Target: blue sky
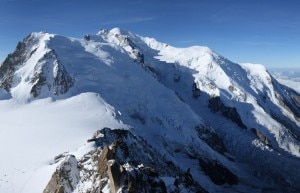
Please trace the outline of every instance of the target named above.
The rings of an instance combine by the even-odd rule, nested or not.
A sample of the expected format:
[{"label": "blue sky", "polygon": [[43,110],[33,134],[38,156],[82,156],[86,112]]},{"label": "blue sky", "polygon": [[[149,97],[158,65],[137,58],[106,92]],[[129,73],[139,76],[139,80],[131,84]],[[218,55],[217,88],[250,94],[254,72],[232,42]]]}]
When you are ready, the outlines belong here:
[{"label": "blue sky", "polygon": [[160,41],[174,46],[183,47],[198,45],[208,46],[218,53],[235,62],[242,62],[261,63],[268,67],[300,67],[300,1],[296,0],[178,0],[117,0],[111,1],[91,0],[0,0],[0,61],[4,59],[7,54],[13,51],[17,43],[33,31],[42,31],[75,37],[81,37],[85,34],[93,34],[102,29],[107,29],[118,27],[131,31],[140,35],[153,37]]}]

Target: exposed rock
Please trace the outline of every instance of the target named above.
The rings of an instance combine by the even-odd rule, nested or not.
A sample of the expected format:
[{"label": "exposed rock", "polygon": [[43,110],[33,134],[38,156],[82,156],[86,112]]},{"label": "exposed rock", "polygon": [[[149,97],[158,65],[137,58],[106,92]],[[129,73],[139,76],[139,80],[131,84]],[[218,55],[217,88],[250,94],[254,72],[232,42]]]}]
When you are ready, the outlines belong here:
[{"label": "exposed rock", "polygon": [[[130,143],[128,143],[131,138],[137,139],[133,136],[126,130],[112,130],[105,128],[102,133],[103,138],[98,138],[97,145],[102,146],[105,144],[108,144],[102,150],[98,160],[98,168],[100,179],[103,179],[104,177],[108,177],[110,185],[110,189],[112,193],[115,193],[121,190],[121,192],[166,192],[166,188],[163,182],[158,178],[158,174],[153,168],[145,167],[141,167],[136,165],[142,161],[138,156],[142,156],[134,152],[134,146],[129,147]],[[146,159],[142,160],[147,163]],[[105,183],[100,186],[104,187]],[[99,132],[95,137],[99,136]],[[124,163],[123,166],[119,163]],[[128,161],[125,164],[126,159]]]},{"label": "exposed rock", "polygon": [[293,98],[297,106],[300,107],[300,95],[294,95]]},{"label": "exposed rock", "polygon": [[211,148],[222,154],[223,154],[227,151],[226,150],[225,146],[222,140],[211,128],[207,128],[203,126],[198,126],[195,128],[198,133],[199,137],[200,138],[206,142]]},{"label": "exposed rock", "polygon": [[28,56],[33,54],[36,50],[37,49],[33,49],[31,52],[27,47],[34,43],[34,39],[30,34],[29,36],[25,38],[22,42],[19,42],[14,52],[13,53],[8,55],[4,61],[0,66],[0,87],[4,89],[8,92],[9,92],[13,82],[13,77],[16,69],[24,63],[27,57]]},{"label": "exposed rock", "polygon": [[220,112],[226,117],[234,122],[240,127],[244,129],[246,129],[247,128],[242,121],[239,114],[238,113],[236,108],[234,107],[229,107],[225,106],[220,97],[216,96],[209,99],[209,102],[208,107],[214,112]]},{"label": "exposed rock", "polygon": [[71,193],[76,187],[80,179],[80,177],[77,160],[76,160],[75,156],[71,155],[68,155],[65,159],[59,166],[56,170],[54,174],[52,175],[51,179],[46,187],[43,192],[44,193]]},{"label": "exposed rock", "polygon": [[119,189],[122,184],[121,179],[125,175],[123,171],[124,171],[123,168],[118,162],[114,161],[111,163],[107,163],[108,167],[108,168],[107,172],[109,177],[110,183],[110,188],[111,193],[117,193]]},{"label": "exposed rock", "polygon": [[236,175],[234,174],[224,166],[219,163],[216,161],[209,161],[211,162],[201,159],[199,159],[199,163],[205,174],[208,175],[212,182],[218,185],[222,185],[226,183],[230,185],[235,185],[239,183],[239,181]]},{"label": "exposed rock", "polygon": [[130,50],[128,50],[129,54],[134,58],[135,62],[137,62],[143,64],[144,62],[144,56],[143,54],[137,47],[133,42],[128,36],[125,36],[117,34],[115,35],[118,40],[119,40],[122,47],[128,47],[126,46],[130,47]]},{"label": "exposed rock", "polygon": [[232,92],[233,92],[237,90],[233,85],[231,85],[227,88]]},{"label": "exposed rock", "polygon": [[91,37],[88,33],[87,35],[84,36],[84,40],[89,41],[90,41]]},{"label": "exposed rock", "polygon": [[271,147],[271,144],[268,139],[268,138],[263,135],[263,133],[262,133],[258,130],[255,128],[251,128],[251,131],[255,134],[258,139],[267,145],[270,145]]},{"label": "exposed rock", "polygon": [[55,66],[54,67],[54,80],[53,85],[55,89],[54,90],[54,94],[57,95],[65,94],[74,84],[74,80],[71,76],[66,70],[64,66],[61,64],[60,63],[58,59],[57,62]]},{"label": "exposed rock", "polygon": [[[46,87],[50,92],[51,88],[54,95],[60,95],[65,93],[74,85],[74,81],[73,79],[68,73],[64,67],[57,58],[57,57],[54,50],[51,50],[51,51],[44,55],[44,57],[40,59],[38,63],[35,67],[34,74],[30,82],[34,85],[33,86],[31,90],[31,94],[35,97],[39,96],[41,90],[46,84]],[[49,71],[52,76],[53,74],[53,80],[47,80],[47,75],[48,77]]]},{"label": "exposed rock", "polygon": [[198,98],[200,96],[201,92],[196,83],[194,81],[192,88],[193,97],[196,98]]},{"label": "exposed rock", "polygon": [[174,184],[175,188],[173,192],[181,192],[181,190],[185,187],[190,187],[190,191],[192,192],[199,193],[208,193],[208,191],[207,191],[200,186],[197,186],[197,185],[192,176],[190,172],[190,168],[188,168],[186,172],[179,176],[175,179]]},{"label": "exposed rock", "polygon": [[163,181],[159,178],[157,172],[152,168],[146,167],[142,167],[140,168],[136,168],[127,173],[128,178],[127,179],[127,184],[126,186],[129,193],[148,192],[166,193],[167,192],[166,187]]},{"label": "exposed rock", "polygon": [[221,97],[215,96],[214,96],[210,98],[209,101],[208,107],[214,112],[217,112],[225,108],[225,106],[220,98]]},{"label": "exposed rock", "polygon": [[181,76],[178,72],[174,72],[174,77],[173,78],[174,82],[179,82],[181,78]]},{"label": "exposed rock", "polygon": [[105,177],[106,173],[106,172],[108,169],[108,161],[112,159],[114,159],[115,156],[113,150],[110,149],[106,146],[101,152],[101,153],[98,160],[98,166],[100,177],[101,178]]},{"label": "exposed rock", "polygon": [[65,153],[60,154],[54,157],[54,163],[57,163],[63,159],[67,156],[67,155],[66,151]]},{"label": "exposed rock", "polygon": [[[96,149],[84,155],[78,162],[78,168],[76,158],[72,156],[67,156],[53,175],[44,192],[45,193],[68,193],[75,189],[79,192],[99,193],[103,190],[109,188],[111,193],[147,193],[151,192],[160,193],[168,193],[171,189],[177,192],[183,191],[190,192],[206,192],[200,185],[195,182],[189,170],[182,172],[171,163],[164,159],[141,139],[135,136],[129,130],[112,130],[108,128],[104,128],[103,130],[96,132],[92,139],[96,146]],[[178,176],[177,184],[168,190],[164,182],[159,176]],[[64,156],[59,156],[60,158]]]}]

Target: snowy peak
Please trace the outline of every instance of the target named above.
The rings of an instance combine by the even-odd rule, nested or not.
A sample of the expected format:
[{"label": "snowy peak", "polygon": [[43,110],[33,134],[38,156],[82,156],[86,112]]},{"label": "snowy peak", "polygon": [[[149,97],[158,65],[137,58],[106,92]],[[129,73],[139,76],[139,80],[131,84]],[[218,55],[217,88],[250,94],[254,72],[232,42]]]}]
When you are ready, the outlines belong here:
[{"label": "snowy peak", "polygon": [[[149,150],[153,159],[146,156],[136,161],[154,166],[164,175],[149,179],[160,183],[169,192],[188,187],[189,183],[209,192],[258,192],[270,189],[294,191],[300,189],[298,181],[300,170],[299,164],[300,150],[300,95],[293,90],[278,83],[263,66],[251,64],[237,64],[219,55],[207,47],[195,46],[187,48],[178,48],[159,42],[153,38],[143,37],[118,28],[109,30],[102,30],[94,35],[86,35],[81,39],[67,37],[45,33],[33,33],[18,44],[16,49],[0,66],[0,99],[9,99],[30,103],[34,103],[46,98],[66,100],[90,93],[76,102],[83,111],[88,113],[92,105],[90,95],[99,98],[103,103],[95,103],[92,122],[99,123],[99,117],[111,117],[107,120],[101,119],[101,126],[105,127],[111,124],[113,120],[129,128],[129,133],[114,140],[123,142],[122,148],[128,146],[132,140]],[[111,141],[105,146],[94,147],[92,154],[86,154],[82,157],[67,156],[58,166],[59,176],[66,171],[85,174],[89,173],[76,167],[78,162],[88,169],[91,163],[97,169],[98,158],[115,142]],[[97,179],[97,175],[90,175],[91,180],[76,176],[76,183],[67,185],[68,181],[63,178],[57,179],[53,174],[53,180],[66,185],[68,192],[88,191],[86,185],[98,187],[94,182],[104,182],[103,191],[109,191],[110,184],[108,178]],[[116,166],[125,173],[130,169],[143,177],[148,170],[141,171],[140,163],[130,163],[135,158],[131,156],[127,165],[120,160]],[[173,173],[161,166],[164,161],[174,169]],[[111,130],[102,130],[109,136],[120,132]],[[94,140],[101,144],[105,138]],[[121,150],[129,153],[131,148],[125,148]],[[139,137],[133,137],[127,140],[127,135]],[[105,175],[110,175],[106,167]],[[158,159],[157,163],[150,162]],[[95,112],[98,108],[103,110]],[[179,178],[174,175],[181,174]],[[121,180],[122,184],[127,183]]]},{"label": "snowy peak", "polygon": [[42,33],[33,33],[19,43],[15,51],[10,55],[6,59],[1,65],[0,68],[1,73],[0,78],[1,82],[0,87],[11,93],[12,97],[21,101],[25,101],[29,100],[33,97],[46,97],[54,95],[58,95],[66,93],[73,84],[74,82],[72,78],[66,71],[64,67],[60,62],[57,57],[55,50],[49,48],[48,43],[51,39],[55,38],[55,35],[41,32]]},{"label": "snowy peak", "polygon": [[133,36],[134,34],[130,32],[120,28],[116,27],[117,28],[113,28],[110,30],[101,30],[96,34],[99,35],[109,34],[113,35],[128,36]]}]

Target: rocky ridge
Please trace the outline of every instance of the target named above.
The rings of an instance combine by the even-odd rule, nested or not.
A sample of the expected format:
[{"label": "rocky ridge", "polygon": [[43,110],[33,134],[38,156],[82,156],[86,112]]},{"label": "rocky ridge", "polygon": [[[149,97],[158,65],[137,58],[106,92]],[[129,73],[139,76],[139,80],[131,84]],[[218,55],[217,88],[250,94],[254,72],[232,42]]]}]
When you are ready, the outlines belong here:
[{"label": "rocky ridge", "polygon": [[[94,138],[87,140],[95,144],[95,148],[78,160],[73,155],[63,154],[55,160],[60,163],[44,191],[44,193],[54,193],[87,192],[94,193],[104,191],[109,189],[111,193],[124,192],[162,192],[160,193],[185,191],[190,192],[207,192],[198,184],[194,181],[189,169],[183,172],[170,161],[156,155],[159,155],[142,139],[133,135],[129,130],[123,130],[105,128],[95,133]],[[227,180],[231,183],[237,183],[237,179],[231,180],[229,179],[234,178],[225,172],[221,178]],[[164,176],[168,176],[169,182],[166,184]],[[219,174],[210,174],[213,179]],[[226,183],[226,181],[216,179],[220,183]],[[226,171],[230,173],[227,169],[220,165]]]}]

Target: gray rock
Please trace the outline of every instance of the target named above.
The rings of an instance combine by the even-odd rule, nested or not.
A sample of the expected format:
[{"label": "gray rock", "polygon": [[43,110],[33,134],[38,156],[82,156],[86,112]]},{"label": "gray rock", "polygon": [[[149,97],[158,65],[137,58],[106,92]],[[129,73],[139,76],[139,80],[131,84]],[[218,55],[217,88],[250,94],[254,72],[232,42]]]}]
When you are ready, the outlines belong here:
[{"label": "gray rock", "polygon": [[44,193],[71,193],[76,187],[77,183],[78,183],[80,178],[77,160],[76,160],[75,156],[71,155],[68,155],[56,170],[52,176],[49,182],[43,192]]},{"label": "gray rock", "polygon": [[255,128],[251,128],[251,130],[255,135],[258,139],[267,145],[271,146],[271,144],[266,136],[257,129]]},{"label": "gray rock", "polygon": [[223,102],[220,97],[211,97],[209,100],[209,102],[208,107],[214,112],[221,112],[223,115],[224,116],[236,123],[238,126],[244,129],[248,129],[247,128],[244,123],[243,123],[237,110],[235,107],[229,107],[225,106]]}]

